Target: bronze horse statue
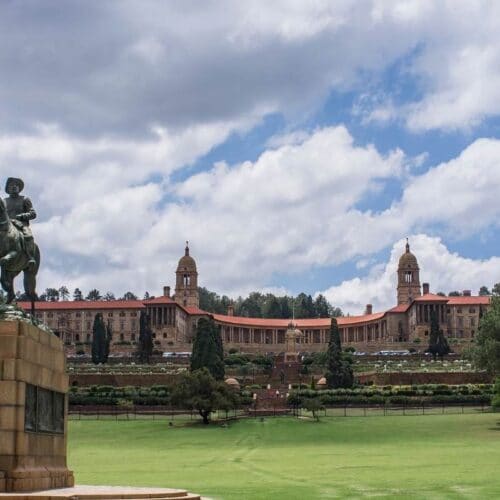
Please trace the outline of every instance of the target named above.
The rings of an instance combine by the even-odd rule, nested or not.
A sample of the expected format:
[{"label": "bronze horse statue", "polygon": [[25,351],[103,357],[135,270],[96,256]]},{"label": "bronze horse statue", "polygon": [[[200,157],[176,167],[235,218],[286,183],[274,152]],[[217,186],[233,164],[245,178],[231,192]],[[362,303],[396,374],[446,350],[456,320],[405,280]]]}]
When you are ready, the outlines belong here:
[{"label": "bronze horse statue", "polygon": [[15,299],[14,284],[15,277],[24,271],[24,287],[25,293],[31,300],[33,310],[33,303],[37,300],[36,289],[36,278],[40,264],[40,251],[36,244],[34,254],[35,262],[35,266],[28,266],[29,257],[25,250],[24,239],[23,233],[13,224],[8,215],[4,200],[0,197],[0,263],[1,273],[0,282],[2,287],[7,294],[7,303],[11,303]]}]

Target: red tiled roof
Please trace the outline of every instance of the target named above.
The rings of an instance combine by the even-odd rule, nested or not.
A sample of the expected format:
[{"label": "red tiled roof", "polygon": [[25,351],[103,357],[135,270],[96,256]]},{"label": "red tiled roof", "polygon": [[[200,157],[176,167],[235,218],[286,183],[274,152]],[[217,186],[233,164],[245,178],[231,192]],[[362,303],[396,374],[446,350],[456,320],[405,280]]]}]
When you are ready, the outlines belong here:
[{"label": "red tiled roof", "polygon": [[209,315],[212,313],[209,313],[197,307],[190,306],[188,307],[184,307],[184,308],[188,314],[193,315]]},{"label": "red tiled roof", "polygon": [[[292,320],[288,319],[251,318],[247,317],[230,316],[217,314],[213,314],[214,319],[221,323],[239,326],[251,326],[265,328],[277,328],[286,329]],[[347,326],[377,320],[383,317],[386,313],[377,313],[368,315],[339,317],[337,319],[339,326]],[[331,325],[331,318],[309,318],[307,319],[297,319],[293,320],[295,325],[299,328],[319,328],[317,327],[327,328]]]},{"label": "red tiled roof", "polygon": [[429,293],[418,297],[414,299],[414,302],[446,302],[448,301],[448,297],[443,296],[430,293]]},{"label": "red tiled roof", "polygon": [[145,305],[156,304],[172,304],[176,302],[170,297],[164,296],[160,296],[155,298],[147,299],[142,301]]},{"label": "red tiled roof", "polygon": [[410,305],[411,304],[401,304],[397,306],[396,306],[386,312],[390,313],[404,313],[409,309]]},{"label": "red tiled roof", "polygon": [[454,296],[452,297],[448,297],[448,305],[487,305],[490,303],[490,296]]},{"label": "red tiled roof", "polygon": [[[35,303],[35,309],[38,311],[53,310],[87,310],[110,309],[141,309],[145,307],[142,301],[138,300],[117,300],[113,301],[61,301],[51,302],[39,301]],[[31,310],[31,302],[18,302],[17,305],[25,310]]]}]

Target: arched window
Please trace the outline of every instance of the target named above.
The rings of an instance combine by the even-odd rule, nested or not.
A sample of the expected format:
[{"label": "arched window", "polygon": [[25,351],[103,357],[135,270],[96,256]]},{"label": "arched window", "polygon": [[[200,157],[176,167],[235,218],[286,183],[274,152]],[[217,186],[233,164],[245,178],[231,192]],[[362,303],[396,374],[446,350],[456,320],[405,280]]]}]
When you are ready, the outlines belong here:
[{"label": "arched window", "polygon": [[188,274],[184,274],[183,279],[184,286],[190,286],[190,275]]},{"label": "arched window", "polygon": [[413,279],[413,275],[412,271],[406,271],[405,274],[405,282],[408,283],[412,283]]}]

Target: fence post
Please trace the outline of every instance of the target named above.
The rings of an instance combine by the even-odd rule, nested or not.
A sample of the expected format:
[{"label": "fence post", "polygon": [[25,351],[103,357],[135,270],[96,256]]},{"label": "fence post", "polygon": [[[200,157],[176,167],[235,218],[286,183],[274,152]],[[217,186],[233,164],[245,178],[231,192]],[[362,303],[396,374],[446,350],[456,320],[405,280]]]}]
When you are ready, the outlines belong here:
[{"label": "fence post", "polygon": [[344,418],[346,415],[346,411],[347,407],[348,406],[344,405]]}]

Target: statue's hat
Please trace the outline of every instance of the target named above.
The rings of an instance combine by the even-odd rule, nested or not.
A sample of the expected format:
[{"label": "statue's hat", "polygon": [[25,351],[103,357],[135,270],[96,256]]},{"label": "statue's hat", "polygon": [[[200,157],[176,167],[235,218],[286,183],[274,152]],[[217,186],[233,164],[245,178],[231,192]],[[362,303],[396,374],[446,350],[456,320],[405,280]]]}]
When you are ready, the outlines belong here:
[{"label": "statue's hat", "polygon": [[6,192],[9,193],[10,187],[14,184],[18,184],[19,188],[19,192],[21,192],[24,188],[24,183],[22,179],[11,177],[9,177],[6,182],[5,189]]}]

